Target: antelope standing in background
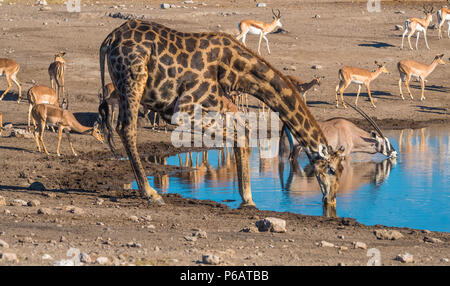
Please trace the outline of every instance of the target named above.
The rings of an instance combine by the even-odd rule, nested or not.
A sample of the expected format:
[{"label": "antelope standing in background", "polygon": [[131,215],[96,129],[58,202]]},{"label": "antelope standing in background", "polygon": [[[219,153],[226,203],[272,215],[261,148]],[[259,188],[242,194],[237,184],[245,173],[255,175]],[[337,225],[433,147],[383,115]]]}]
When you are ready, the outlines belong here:
[{"label": "antelope standing in background", "polygon": [[281,21],[280,10],[277,9],[278,14],[275,14],[272,8],[273,20],[271,23],[265,23],[260,21],[254,20],[242,20],[238,26],[240,33],[237,37],[237,41],[238,40],[242,39],[243,44],[246,45],[245,41],[247,34],[259,35],[258,54],[261,55],[260,50],[260,45],[263,38],[266,42],[268,53],[270,56],[270,50],[268,40],[266,36],[267,34],[272,32],[278,27],[282,27]]},{"label": "antelope standing in background", "polygon": [[404,97],[403,95],[401,85],[402,81],[404,82],[410,96],[413,100],[413,96],[409,88],[409,82],[411,77],[415,77],[421,81],[421,91],[422,89],[421,97],[421,101],[425,100],[424,91],[426,78],[435,69],[438,64],[445,64],[443,59],[444,54],[440,54],[435,56],[435,57],[430,65],[426,65],[412,60],[406,59],[400,61],[397,65],[400,74],[400,78],[398,83],[401,97],[404,101]]},{"label": "antelope standing in background", "polygon": [[[60,99],[60,98],[64,98],[64,72],[66,60],[62,57],[65,55],[65,52],[57,52],[54,57],[54,62],[51,63],[48,69],[48,72],[50,77],[51,87],[56,90],[58,99],[58,103]],[[56,82],[56,87],[55,85]]]},{"label": "antelope standing in background", "polygon": [[447,20],[448,28],[447,35],[449,39],[450,37],[450,0],[447,0],[447,2],[448,6],[444,6],[440,9],[437,11],[438,27],[438,39],[441,39],[442,37],[442,30],[441,32],[442,27]]},{"label": "antelope standing in background", "polygon": [[340,94],[341,100],[344,107],[347,108],[347,107],[344,101],[343,94],[344,91],[352,82],[358,84],[358,90],[355,102],[356,106],[360,92],[361,86],[363,83],[367,89],[369,98],[373,107],[376,108],[371,95],[370,86],[370,82],[377,78],[381,73],[390,73],[385,66],[375,61],[375,63],[378,67],[376,71],[371,72],[367,70],[354,67],[346,66],[339,70],[338,75],[340,81],[336,88],[336,107],[338,107],[338,91]]},{"label": "antelope standing in background", "polygon": [[44,104],[38,104],[33,107],[32,112],[33,119],[37,122],[37,128],[34,135],[37,146],[39,152],[41,152],[41,148],[39,142],[41,142],[44,151],[48,156],[49,154],[43,140],[46,123],[50,123],[58,126],[58,132],[57,155],[60,156],[60,145],[63,131],[67,129],[66,133],[73,155],[78,156],[74,149],[72,143],[70,136],[70,131],[72,130],[83,134],[87,134],[91,135],[99,141],[103,143],[103,138],[96,124],[94,127],[88,127],[80,124],[73,114],[72,112],[52,105]]},{"label": "antelope standing in background", "polygon": [[306,103],[306,92],[316,85],[320,86],[321,82],[321,81],[324,77],[325,76],[320,76],[314,75],[314,78],[309,82],[304,82],[295,77],[295,76],[291,75],[287,76],[293,84],[302,95],[305,105]]},{"label": "antelope standing in background", "polygon": [[20,103],[21,99],[21,87],[20,83],[17,78],[17,73],[19,72],[20,68],[20,67],[19,63],[11,59],[1,58],[0,59],[0,76],[5,76],[7,80],[8,84],[7,88],[3,93],[0,98],[0,102],[3,99],[7,92],[11,89],[13,81],[17,86],[19,91],[18,96],[18,101],[16,102]]},{"label": "antelope standing in background", "polygon": [[418,44],[420,33],[421,32],[423,32],[426,45],[427,49],[430,49],[428,45],[427,40],[426,34],[428,27],[432,21],[432,14],[434,9],[431,5],[431,9],[427,9],[424,3],[423,9],[426,16],[425,19],[421,18],[410,18],[405,21],[405,30],[402,36],[402,40],[401,49],[403,49],[403,44],[405,35],[407,35],[409,46],[412,51],[413,49],[410,40],[411,36],[416,32],[417,32],[416,46],[416,50],[418,50]]}]

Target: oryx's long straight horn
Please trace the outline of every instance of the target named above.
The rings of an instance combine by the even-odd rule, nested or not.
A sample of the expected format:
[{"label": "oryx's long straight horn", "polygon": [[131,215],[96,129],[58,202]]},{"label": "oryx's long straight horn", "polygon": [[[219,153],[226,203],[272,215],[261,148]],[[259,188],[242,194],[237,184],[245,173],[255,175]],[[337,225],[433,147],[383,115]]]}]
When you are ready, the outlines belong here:
[{"label": "oryx's long straight horn", "polygon": [[345,103],[347,104],[355,110],[365,118],[373,127],[379,134],[382,138],[385,138],[381,130],[378,126],[373,120],[371,117],[366,114],[366,113],[356,106],[351,105],[353,104]]}]

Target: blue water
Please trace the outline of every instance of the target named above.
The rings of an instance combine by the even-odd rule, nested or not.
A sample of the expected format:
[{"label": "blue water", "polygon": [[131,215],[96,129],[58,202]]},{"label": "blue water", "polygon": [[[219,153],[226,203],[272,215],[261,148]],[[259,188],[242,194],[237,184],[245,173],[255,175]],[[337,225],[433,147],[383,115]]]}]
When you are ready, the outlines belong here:
[{"label": "blue water", "polygon": [[[337,196],[336,211],[338,217],[351,217],[362,223],[369,225],[380,224],[388,226],[407,227],[437,231],[450,232],[450,144],[450,127],[431,127],[422,129],[384,132],[399,153],[397,160],[393,161],[381,155],[353,154],[350,162],[346,163]],[[298,161],[299,171],[295,172],[293,167],[287,162],[282,163],[283,171],[280,176],[279,158],[261,160],[257,148],[253,148],[250,156],[251,180],[253,199],[259,209],[323,216],[322,196],[314,176],[308,173],[307,159],[301,155]],[[208,199],[223,203],[233,208],[239,207],[241,200],[238,190],[237,177],[233,161],[235,156],[219,150],[210,150],[207,155],[208,168],[203,159],[204,153],[191,153],[192,163],[188,165],[197,170],[179,172],[163,177],[149,177],[149,183],[162,193],[178,193],[185,197],[199,199]],[[166,158],[166,165],[180,165],[180,156],[184,167],[186,162],[186,153]],[[133,188],[138,188],[134,182]]]}]

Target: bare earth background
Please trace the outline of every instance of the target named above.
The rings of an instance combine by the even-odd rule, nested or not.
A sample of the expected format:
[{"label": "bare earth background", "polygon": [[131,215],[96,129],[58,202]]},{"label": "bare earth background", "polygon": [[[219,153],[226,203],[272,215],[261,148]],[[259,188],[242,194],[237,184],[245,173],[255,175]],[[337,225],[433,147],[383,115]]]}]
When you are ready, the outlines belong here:
[{"label": "bare earth background", "polygon": [[[61,159],[55,155],[57,134],[46,132],[45,138],[51,157],[37,153],[34,140],[9,136],[9,131],[5,129],[0,139],[0,194],[5,200],[6,206],[0,205],[0,237],[9,247],[0,245],[0,253],[15,253],[17,261],[0,260],[0,264],[49,265],[60,259],[67,259],[66,252],[72,246],[89,255],[93,265],[98,257],[108,257],[107,264],[122,265],[198,265],[204,253],[220,256],[223,265],[367,265],[367,250],[353,248],[353,242],[364,242],[368,248],[379,248],[383,266],[404,264],[394,259],[399,254],[407,252],[414,255],[414,265],[448,265],[450,234],[400,228],[395,228],[404,235],[400,240],[379,240],[373,233],[375,229],[393,229],[381,226],[364,226],[351,219],[337,219],[253,210],[233,210],[215,202],[184,199],[176,195],[165,196],[166,206],[148,208],[135,191],[123,190],[123,185],[134,179],[129,163],[114,159],[106,146],[99,144],[91,137],[74,134],[74,146],[81,156],[73,157],[64,138]],[[272,54],[268,55],[264,43],[261,48],[263,56],[276,67],[284,72],[309,81],[314,74],[325,76],[323,84],[307,94],[308,104],[318,120],[341,116],[362,122],[354,111],[335,107],[334,89],[337,83],[337,70],[345,64],[375,70],[374,60],[386,63],[391,75],[380,75],[371,85],[377,109],[371,108],[364,87],[359,105],[384,128],[411,128],[433,124],[449,124],[449,103],[448,94],[450,86],[448,66],[439,66],[428,79],[425,102],[419,101],[420,83],[411,82],[415,99],[402,101],[398,92],[398,74],[396,63],[405,57],[429,64],[437,53],[445,53],[448,61],[450,39],[437,40],[437,30],[429,30],[428,39],[431,50],[426,50],[422,37],[419,42],[419,51],[399,50],[402,32],[393,30],[396,24],[402,25],[407,17],[422,17],[422,3],[382,2],[380,13],[368,13],[365,2],[286,1],[276,0],[267,1],[267,8],[255,8],[255,1],[203,1],[206,5],[167,1],[181,8],[160,9],[160,1],[82,1],[81,13],[68,13],[61,1],[48,1],[51,10],[43,11],[32,1],[2,1],[0,8],[0,57],[14,58],[22,65],[18,77],[22,84],[24,94],[35,83],[49,85],[47,69],[56,51],[66,50],[66,90],[70,97],[70,108],[84,125],[95,121],[98,104],[97,93],[100,86],[98,52],[100,44],[107,34],[125,20],[109,17],[109,13],[131,13],[182,31],[221,31],[237,35],[237,22],[247,18],[271,21],[271,8],[280,9],[284,32],[268,35]],[[152,131],[144,121],[137,137],[142,154],[174,154],[180,151],[170,146],[170,134]],[[17,91],[14,86],[0,106],[4,123],[12,123],[15,128],[25,128],[28,102],[16,103]],[[287,220],[287,233],[239,232],[268,215]],[[170,172],[174,167],[158,167],[144,157],[144,165],[149,175]],[[14,206],[14,199],[39,200],[40,206]],[[206,232],[207,236],[190,242],[184,237],[199,229]],[[346,99],[353,103],[357,88],[354,84],[346,90]],[[44,191],[28,189],[35,180],[47,187]],[[256,49],[257,37],[247,36],[248,47]],[[316,244],[322,241],[333,243],[336,247],[321,247]],[[50,210],[50,214],[38,214],[38,209]],[[5,89],[6,81],[1,78],[0,91]],[[444,3],[434,3],[435,11]],[[251,104],[257,107],[257,101],[252,98]],[[46,253],[52,258],[42,259]],[[311,69],[318,64],[320,69]]]}]

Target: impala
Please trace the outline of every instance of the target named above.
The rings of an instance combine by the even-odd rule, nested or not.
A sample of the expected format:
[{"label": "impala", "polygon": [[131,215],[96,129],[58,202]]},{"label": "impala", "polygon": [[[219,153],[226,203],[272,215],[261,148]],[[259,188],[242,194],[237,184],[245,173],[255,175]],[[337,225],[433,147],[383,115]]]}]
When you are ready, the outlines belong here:
[{"label": "impala", "polygon": [[[57,95],[54,89],[50,87],[42,85],[35,85],[28,90],[27,94],[27,98],[29,103],[28,116],[28,121],[27,128],[30,132],[30,125],[31,111],[34,105],[39,104],[48,104],[56,106],[58,106],[58,100]],[[36,128],[36,124],[33,118],[33,123]]]},{"label": "impala", "polygon": [[358,90],[355,102],[356,106],[360,92],[362,83],[366,86],[368,93],[369,98],[373,107],[376,108],[371,95],[370,86],[370,82],[377,78],[381,73],[390,73],[385,66],[375,61],[375,63],[378,67],[375,71],[371,72],[367,70],[354,67],[346,66],[339,70],[338,75],[340,81],[336,88],[336,107],[338,107],[338,91],[340,94],[341,100],[344,107],[347,108],[343,97],[343,92],[352,82],[358,84]]},{"label": "impala", "polygon": [[105,100],[108,105],[109,106],[107,107],[111,109],[111,117],[110,119],[112,124],[114,120],[114,115],[116,107],[119,107],[119,94],[115,89],[113,83],[107,83],[104,88],[103,93],[99,92],[98,95],[99,100],[100,104]]},{"label": "impala", "polygon": [[1,58],[0,59],[0,76],[6,76],[6,78],[8,83],[8,87],[7,88],[3,93],[0,98],[0,102],[3,99],[7,92],[11,89],[12,85],[12,81],[13,82],[17,85],[19,92],[18,96],[18,100],[17,102],[19,103],[21,99],[21,87],[20,83],[17,78],[17,73],[18,73],[20,69],[20,65],[15,61],[11,59]]},{"label": "impala", "polygon": [[425,19],[421,18],[410,18],[405,21],[405,30],[402,36],[402,40],[401,49],[403,49],[403,44],[405,35],[407,35],[409,46],[412,51],[413,49],[410,40],[411,36],[416,32],[417,32],[416,46],[416,50],[418,50],[418,44],[420,33],[421,32],[423,32],[426,45],[427,49],[430,49],[427,42],[426,32],[432,20],[432,14],[434,9],[432,6],[431,9],[427,9],[425,5],[423,7],[425,15],[426,15]]},{"label": "impala", "polygon": [[37,146],[39,152],[41,152],[41,148],[39,142],[41,142],[44,151],[48,156],[49,154],[43,140],[46,123],[50,123],[58,126],[58,132],[57,155],[60,156],[60,145],[63,131],[66,130],[69,132],[66,132],[70,147],[74,156],[78,156],[74,149],[72,143],[70,136],[70,131],[72,130],[83,134],[87,134],[91,135],[99,141],[103,143],[103,138],[97,126],[97,124],[92,127],[82,126],[75,117],[72,112],[52,105],[44,104],[36,104],[32,109],[32,114],[33,118],[37,123],[37,128],[34,135]]},{"label": "impala", "polygon": [[[375,122],[365,113],[360,109],[349,104],[353,108],[361,114],[371,125],[376,131],[366,132],[351,122],[343,118],[334,118],[322,122],[318,122],[322,130],[330,145],[335,150],[343,145],[344,149],[343,156],[346,156],[352,153],[362,152],[371,154],[380,153],[388,157],[397,158],[397,152],[393,147],[386,136],[384,136],[381,130]],[[302,149],[300,145],[296,142],[295,142],[287,128],[283,125],[280,138],[279,152],[280,156],[285,152],[285,147],[282,143],[283,137],[286,136],[288,140],[291,152],[288,158],[293,159],[297,158]]]},{"label": "impala", "polygon": [[[51,63],[48,69],[48,72],[50,77],[51,87],[55,89],[56,88],[58,100],[58,102],[60,98],[64,98],[64,78],[65,60],[63,57],[65,54],[65,52],[57,52],[54,57],[54,62]],[[56,82],[56,86],[55,85]]]},{"label": "impala", "polygon": [[316,85],[320,86],[321,82],[321,81],[324,77],[325,76],[318,77],[320,76],[314,75],[314,78],[309,82],[304,82],[293,76],[289,75],[290,76],[287,76],[293,84],[302,95],[305,105],[306,103],[306,92]]},{"label": "impala", "polygon": [[450,7],[450,0],[447,0],[448,5],[447,7],[445,6],[440,9],[437,11],[438,27],[438,39],[441,39],[442,37],[441,29],[445,22],[446,21],[447,21],[448,27],[447,35],[449,39],[450,37]]},{"label": "impala", "polygon": [[409,82],[411,77],[415,77],[421,81],[421,91],[422,89],[421,97],[421,101],[425,100],[424,91],[426,78],[431,74],[438,64],[445,64],[443,59],[444,54],[440,54],[435,56],[435,57],[430,65],[423,64],[412,60],[406,59],[400,61],[397,65],[400,74],[400,78],[398,83],[401,97],[404,101],[404,98],[401,87],[401,82],[404,82],[410,96],[413,100],[413,96],[409,88]]},{"label": "impala", "polygon": [[268,40],[266,36],[269,32],[270,33],[279,27],[283,27],[280,21],[281,17],[280,12],[277,8],[278,15],[277,13],[276,15],[272,8],[273,17],[273,21],[270,23],[265,23],[260,21],[254,20],[242,20],[238,26],[240,33],[237,37],[237,41],[238,40],[242,39],[243,44],[246,45],[245,41],[247,34],[259,35],[258,54],[261,55],[260,50],[261,42],[263,38],[266,42],[267,50],[270,55],[270,50]]}]

